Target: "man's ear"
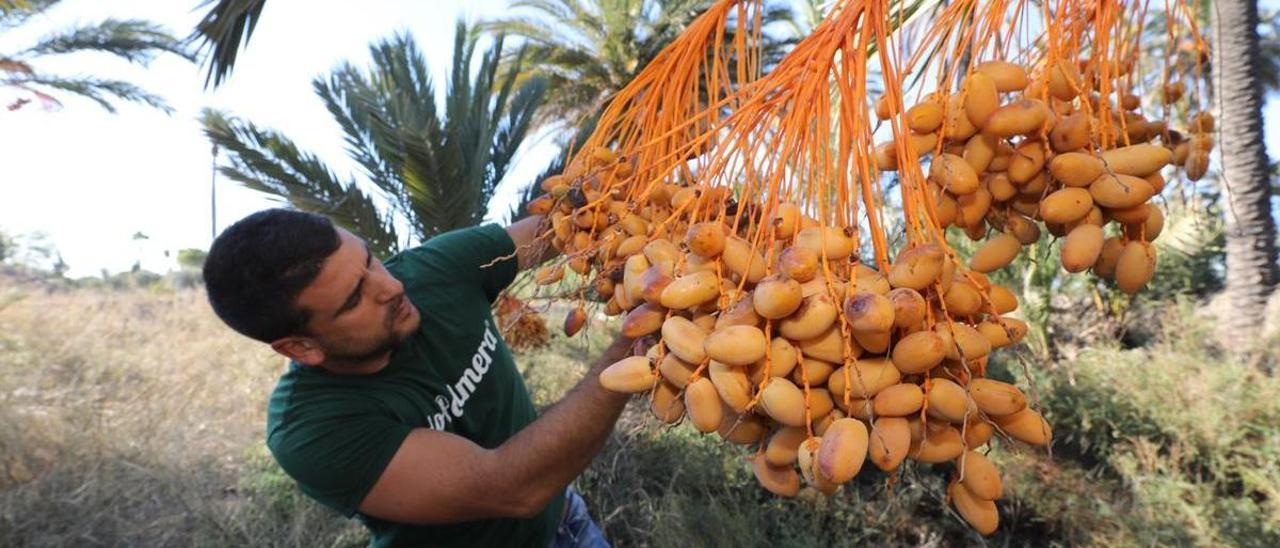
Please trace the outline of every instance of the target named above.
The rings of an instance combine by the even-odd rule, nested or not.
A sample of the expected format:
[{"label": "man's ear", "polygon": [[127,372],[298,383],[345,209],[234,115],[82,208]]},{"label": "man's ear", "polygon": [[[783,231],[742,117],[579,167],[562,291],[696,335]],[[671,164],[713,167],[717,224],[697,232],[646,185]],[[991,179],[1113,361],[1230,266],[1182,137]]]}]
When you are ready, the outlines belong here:
[{"label": "man's ear", "polygon": [[278,353],[306,366],[317,367],[325,361],[325,354],[315,340],[308,337],[290,336],[271,342],[270,346]]}]

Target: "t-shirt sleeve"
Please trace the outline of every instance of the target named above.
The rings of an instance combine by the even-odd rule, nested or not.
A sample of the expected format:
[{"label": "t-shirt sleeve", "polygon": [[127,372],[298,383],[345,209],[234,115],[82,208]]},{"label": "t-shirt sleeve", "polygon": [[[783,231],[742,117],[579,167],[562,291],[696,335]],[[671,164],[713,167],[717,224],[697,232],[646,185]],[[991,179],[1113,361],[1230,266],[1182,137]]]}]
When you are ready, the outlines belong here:
[{"label": "t-shirt sleeve", "polygon": [[390,261],[399,269],[406,269],[420,276],[425,275],[429,279],[451,284],[462,284],[479,286],[491,302],[513,281],[519,269],[513,241],[505,229],[494,223],[451,231],[434,237],[421,246],[405,251]]},{"label": "t-shirt sleeve", "polygon": [[348,517],[353,516],[413,427],[381,416],[353,414],[326,418],[300,418],[290,425],[273,432],[268,438],[268,445],[278,463],[299,485],[303,492]]}]

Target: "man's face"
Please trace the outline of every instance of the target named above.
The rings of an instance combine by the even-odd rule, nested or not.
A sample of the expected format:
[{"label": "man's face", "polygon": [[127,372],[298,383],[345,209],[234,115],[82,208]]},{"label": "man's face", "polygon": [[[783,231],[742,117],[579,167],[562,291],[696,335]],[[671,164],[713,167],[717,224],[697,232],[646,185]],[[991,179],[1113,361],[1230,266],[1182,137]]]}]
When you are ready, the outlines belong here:
[{"label": "man's face", "polygon": [[402,283],[392,277],[379,260],[373,257],[363,241],[339,227],[340,247],[326,259],[317,278],[298,295],[297,304],[310,314],[305,338],[310,339],[323,353],[323,365],[339,369],[344,365],[358,365],[384,356],[419,327],[420,315],[405,295]]}]

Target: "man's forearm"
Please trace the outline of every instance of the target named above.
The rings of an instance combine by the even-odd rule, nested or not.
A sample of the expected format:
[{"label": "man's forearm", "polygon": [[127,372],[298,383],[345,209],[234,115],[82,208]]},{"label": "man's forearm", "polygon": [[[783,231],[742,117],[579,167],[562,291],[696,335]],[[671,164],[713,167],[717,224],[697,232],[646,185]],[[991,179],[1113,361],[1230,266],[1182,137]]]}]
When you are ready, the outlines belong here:
[{"label": "man's forearm", "polygon": [[598,376],[605,367],[629,354],[629,344],[624,347],[615,343],[564,398],[531,424],[495,450],[507,473],[506,483],[527,502],[531,512],[540,509],[585,469],[607,438],[630,396],[611,392],[599,385]]}]

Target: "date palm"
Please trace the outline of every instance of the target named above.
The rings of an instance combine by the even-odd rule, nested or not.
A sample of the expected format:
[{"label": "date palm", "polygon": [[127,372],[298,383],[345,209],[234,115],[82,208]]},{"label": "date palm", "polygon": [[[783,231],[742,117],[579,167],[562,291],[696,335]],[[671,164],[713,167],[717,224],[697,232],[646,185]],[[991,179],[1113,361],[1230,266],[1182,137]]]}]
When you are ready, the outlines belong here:
[{"label": "date palm", "polygon": [[[528,44],[530,64],[524,70],[525,76],[541,76],[549,82],[546,103],[538,114],[537,125],[574,124],[599,111],[610,95],[624,87],[668,44],[714,2],[706,0],[516,0],[510,3],[513,15],[481,23],[480,29],[521,38]],[[765,26],[790,16],[788,8],[768,2],[761,19]],[[779,58],[785,43],[766,34],[764,44],[766,61]],[[731,28],[726,30],[728,36],[733,36]]]},{"label": "date palm", "polygon": [[[444,103],[437,105],[434,85],[423,54],[412,38],[404,34],[371,45],[372,65],[365,72],[347,63],[313,82],[314,89],[344,132],[348,153],[359,164],[376,194],[365,192],[353,177],[340,178],[316,155],[301,151],[288,137],[216,111],[206,111],[203,117],[206,133],[215,144],[229,152],[229,163],[220,168],[221,173],[253,189],[271,194],[300,209],[323,213],[367,240],[373,248],[385,256],[414,241],[423,241],[438,233],[479,223],[488,212],[488,203],[524,139],[546,86],[537,78],[517,85],[520,54],[512,68],[500,74],[502,39],[481,55],[473,77],[472,73],[478,38],[459,22],[455,38],[451,75]],[[408,227],[408,239],[397,236],[397,227]],[[379,198],[390,207],[378,207]]]},{"label": "date palm", "polygon": [[[50,57],[83,52],[100,52],[145,66],[162,54],[174,54],[189,60],[195,59],[182,42],[154,23],[141,20],[106,19],[95,23],[82,24],[40,37],[34,43],[16,51],[0,52],[0,86],[23,92],[13,101],[4,107],[14,111],[34,102],[51,108],[61,104],[61,97],[68,94],[89,99],[110,112],[115,112],[117,101],[138,103],[170,111],[163,99],[129,82],[88,75],[69,76],[45,71],[40,66],[40,60]],[[16,28],[57,5],[60,0],[2,0],[0,4],[0,30]]]}]

